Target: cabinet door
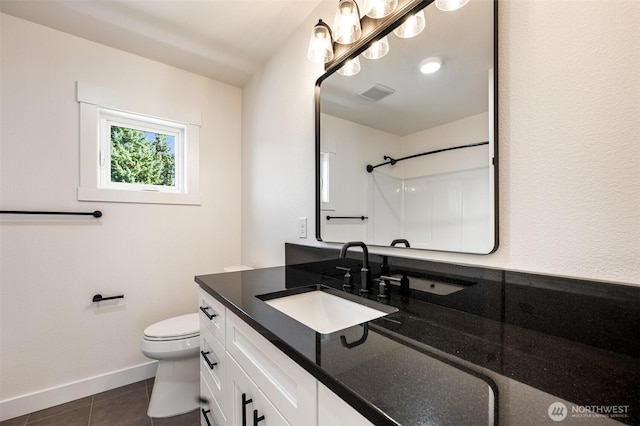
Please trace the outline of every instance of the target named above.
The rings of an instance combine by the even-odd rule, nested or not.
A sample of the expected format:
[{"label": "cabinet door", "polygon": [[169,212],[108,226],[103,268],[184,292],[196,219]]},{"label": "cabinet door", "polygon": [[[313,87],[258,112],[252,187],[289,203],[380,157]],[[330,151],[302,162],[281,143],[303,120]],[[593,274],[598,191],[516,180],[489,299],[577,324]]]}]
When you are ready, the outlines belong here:
[{"label": "cabinet door", "polygon": [[374,426],[374,425],[329,389],[321,383],[318,383],[318,426]]},{"label": "cabinet door", "polygon": [[292,425],[315,426],[317,419],[317,404],[316,379],[250,326],[231,312],[227,310],[226,323],[227,327],[226,336],[226,350],[259,388]]},{"label": "cabinet door", "polygon": [[282,415],[271,403],[255,384],[229,354],[227,354],[227,382],[230,392],[230,401],[229,424],[232,426],[290,426]]}]

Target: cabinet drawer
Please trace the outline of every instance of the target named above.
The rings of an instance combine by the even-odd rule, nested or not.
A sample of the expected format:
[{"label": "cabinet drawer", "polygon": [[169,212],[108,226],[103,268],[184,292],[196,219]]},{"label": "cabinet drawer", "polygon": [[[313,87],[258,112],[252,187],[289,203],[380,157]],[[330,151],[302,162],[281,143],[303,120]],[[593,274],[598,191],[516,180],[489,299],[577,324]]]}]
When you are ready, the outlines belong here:
[{"label": "cabinet drawer", "polygon": [[200,411],[201,423],[200,421],[201,426],[226,426],[228,422],[221,409],[214,397],[212,392],[208,385],[204,374],[201,372],[200,379],[200,393],[203,400]]},{"label": "cabinet drawer", "polygon": [[210,390],[217,403],[224,413],[226,413],[227,402],[226,373],[227,362],[224,349],[220,342],[209,332],[203,332],[200,338],[200,370],[205,379]]},{"label": "cabinet drawer", "polygon": [[225,341],[225,309],[224,305],[202,289],[199,289],[199,305],[200,323],[206,327],[223,345]]},{"label": "cabinet drawer", "polygon": [[226,349],[266,396],[283,415],[289,423],[296,425],[304,425],[315,424],[317,413],[317,394],[315,378],[307,372],[232,312],[227,311]]}]

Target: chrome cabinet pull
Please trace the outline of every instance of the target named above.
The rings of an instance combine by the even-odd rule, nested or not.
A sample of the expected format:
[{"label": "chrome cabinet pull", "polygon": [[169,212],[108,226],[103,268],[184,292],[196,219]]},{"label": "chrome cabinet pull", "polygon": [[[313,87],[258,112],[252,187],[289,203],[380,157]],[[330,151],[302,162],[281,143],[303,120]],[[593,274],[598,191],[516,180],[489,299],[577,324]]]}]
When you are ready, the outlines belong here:
[{"label": "chrome cabinet pull", "polygon": [[208,307],[202,307],[202,305],[199,309],[207,316],[209,320],[212,320],[215,316],[216,318],[217,314],[211,314],[207,311],[212,308]]},{"label": "chrome cabinet pull", "polygon": [[242,396],[242,426],[247,426],[246,419],[246,406],[250,403],[252,403],[252,399],[247,399],[246,394],[247,393],[243,393]]},{"label": "chrome cabinet pull", "polygon": [[213,363],[208,359],[207,355],[211,353],[209,352],[204,352],[202,349],[201,354],[207,364],[212,371],[217,364],[218,364],[217,362],[213,362]]}]

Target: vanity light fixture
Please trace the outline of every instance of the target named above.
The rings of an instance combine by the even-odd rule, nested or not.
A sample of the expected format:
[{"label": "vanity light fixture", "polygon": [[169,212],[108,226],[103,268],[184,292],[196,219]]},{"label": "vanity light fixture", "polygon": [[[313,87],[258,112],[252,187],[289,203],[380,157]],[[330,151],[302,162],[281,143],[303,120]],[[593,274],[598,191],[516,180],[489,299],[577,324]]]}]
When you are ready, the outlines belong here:
[{"label": "vanity light fixture", "polygon": [[334,56],[332,35],[330,27],[320,19],[318,23],[314,27],[310,39],[307,56],[310,61],[314,63],[328,63]]},{"label": "vanity light fixture", "polygon": [[419,68],[421,73],[426,74],[431,74],[437,72],[441,67],[443,62],[440,57],[430,57],[422,60],[419,64]]},{"label": "vanity light fixture", "polygon": [[[333,42],[346,45],[356,42],[362,37],[362,31],[360,9],[356,0],[338,0],[338,7],[332,28],[321,20],[314,26],[310,40],[307,55],[310,61],[317,63],[330,63],[334,56]],[[364,9],[368,18],[378,19],[388,16],[398,8],[398,0],[365,0]],[[386,37],[370,48],[365,57],[372,59],[383,57],[389,51],[389,45]]]},{"label": "vanity light fixture", "polygon": [[396,10],[398,4],[398,0],[366,0],[364,10],[365,8],[365,15],[375,19],[379,19],[385,17],[389,15]]},{"label": "vanity light fixture", "polygon": [[333,29],[333,37],[335,42],[341,44],[349,44],[359,40],[362,34],[359,9],[355,0],[339,0],[338,7],[335,17]]},{"label": "vanity light fixture", "polygon": [[389,51],[389,44],[387,36],[386,36],[373,43],[368,49],[363,52],[363,56],[368,59],[378,59],[384,57]]},{"label": "vanity light fixture", "polygon": [[416,36],[424,30],[425,26],[425,17],[424,12],[425,11],[421,10],[416,13],[410,16],[397,28],[393,31],[395,35],[401,38],[411,38]]},{"label": "vanity light fixture", "polygon": [[339,74],[345,76],[351,76],[355,75],[359,73],[361,68],[360,64],[359,57],[354,58],[349,60],[336,72]]},{"label": "vanity light fixture", "polygon": [[453,11],[461,8],[467,4],[470,0],[435,0],[435,4],[437,8],[443,11]]}]

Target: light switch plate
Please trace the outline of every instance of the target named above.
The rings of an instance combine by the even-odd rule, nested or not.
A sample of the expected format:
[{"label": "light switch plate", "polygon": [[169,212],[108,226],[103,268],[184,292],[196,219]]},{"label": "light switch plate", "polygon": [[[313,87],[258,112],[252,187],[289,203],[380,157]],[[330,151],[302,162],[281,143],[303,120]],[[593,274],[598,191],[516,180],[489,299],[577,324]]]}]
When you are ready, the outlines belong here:
[{"label": "light switch plate", "polygon": [[298,221],[299,237],[300,238],[307,238],[307,218],[305,217],[300,217]]}]

